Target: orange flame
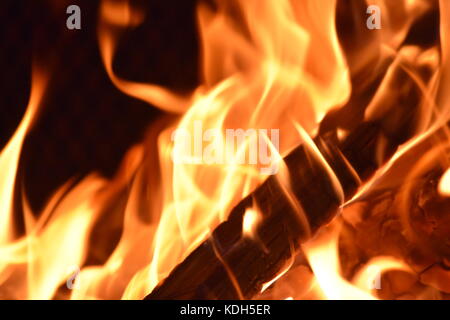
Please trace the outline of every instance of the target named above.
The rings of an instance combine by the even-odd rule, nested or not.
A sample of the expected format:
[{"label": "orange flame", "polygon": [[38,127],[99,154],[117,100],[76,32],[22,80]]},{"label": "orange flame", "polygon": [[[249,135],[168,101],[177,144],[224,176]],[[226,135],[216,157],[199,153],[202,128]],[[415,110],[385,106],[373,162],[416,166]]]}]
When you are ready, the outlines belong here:
[{"label": "orange flame", "polygon": [[374,289],[381,289],[381,274],[387,271],[394,270],[411,271],[409,267],[401,261],[392,257],[377,257],[368,262],[365,266],[358,271],[351,283],[342,276],[339,259],[338,240],[340,227],[337,223],[328,230],[325,230],[314,239],[306,243],[303,248],[316,278],[317,285],[316,289],[319,295],[325,298],[335,300],[367,300],[378,299],[370,292]]},{"label": "orange flame", "polygon": [[[368,48],[352,53],[358,60],[350,71],[340,46],[336,28],[336,0],[269,1],[253,0],[218,1],[214,7],[202,2],[198,5],[198,24],[201,43],[201,84],[187,96],[155,84],[140,83],[120,78],[113,70],[114,55],[120,43],[120,30],[140,24],[145,17],[125,0],[102,0],[100,7],[98,35],[102,60],[109,78],[119,90],[165,111],[180,115],[175,123],[159,122],[146,142],[130,149],[117,175],[110,181],[91,174],[75,185],[69,182],[54,192],[37,219],[30,208],[26,195],[22,195],[26,233],[21,238],[14,234],[14,213],[13,199],[20,154],[25,137],[35,119],[46,85],[46,76],[34,71],[29,105],[20,125],[0,155],[0,276],[0,283],[11,298],[48,299],[59,297],[77,299],[99,299],[108,298],[139,299],[147,294],[222,222],[233,207],[267,177],[258,170],[278,168],[278,182],[309,233],[309,226],[301,205],[292,194],[287,167],[282,158],[300,143],[304,143],[314,158],[326,171],[344,210],[379,182],[403,155],[437,132],[449,119],[449,6],[446,0],[440,0],[441,16],[441,53],[437,46],[424,50],[416,46],[402,46],[412,25],[431,5],[426,0],[369,1],[388,13],[383,19],[383,27]],[[382,119],[390,109],[386,103],[394,98],[399,71],[409,76],[423,98],[420,106],[423,118],[412,138],[402,146],[388,163],[349,201],[345,202],[343,186],[311,137],[318,132],[320,122],[331,109],[343,106],[351,96],[351,73],[364,67],[375,53],[380,54],[380,60],[393,60],[365,113],[365,120]],[[296,268],[294,258],[270,281],[263,285],[262,292],[291,273],[312,278],[311,287],[275,298],[292,299],[308,294],[330,299],[376,299],[371,286],[383,272],[394,270],[413,271],[402,261],[389,256],[374,257],[355,273],[352,282],[345,278],[341,269],[339,250],[340,221],[335,220],[302,247],[313,275],[305,268]],[[119,195],[126,197],[119,240],[102,264],[86,266],[95,226]],[[256,230],[263,217],[256,207],[245,212],[242,234],[257,241]],[[448,170],[440,180],[439,191],[447,197],[450,193],[450,174]],[[411,172],[411,177],[423,172],[429,161],[426,157]],[[270,164],[249,160],[254,156],[258,161],[264,147]],[[421,80],[421,69],[432,70],[429,83]],[[408,175],[400,198],[410,190],[411,179]],[[226,130],[240,130],[242,142],[235,144],[236,131]],[[342,140],[349,132],[339,128],[338,137]],[[146,150],[146,143],[158,146],[153,151]],[[407,210],[400,214],[408,225]],[[148,162],[154,164],[159,170],[149,170]],[[381,163],[384,155],[379,152],[376,159]],[[256,139],[252,132],[262,133]],[[251,153],[255,145],[258,153]]]},{"label": "orange flame", "polygon": [[24,116],[13,136],[0,154],[0,241],[0,245],[5,244],[13,239],[12,228],[11,229],[13,212],[13,194],[19,159],[25,137],[35,118],[44,92],[47,80],[45,75],[35,69],[32,78],[32,90],[30,96],[29,103]]}]

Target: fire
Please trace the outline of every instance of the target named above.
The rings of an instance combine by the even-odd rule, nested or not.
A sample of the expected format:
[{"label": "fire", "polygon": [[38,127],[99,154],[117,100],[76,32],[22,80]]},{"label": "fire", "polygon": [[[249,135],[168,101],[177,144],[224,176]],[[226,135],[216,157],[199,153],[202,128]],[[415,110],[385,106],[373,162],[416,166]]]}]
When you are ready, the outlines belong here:
[{"label": "fire", "polygon": [[441,178],[438,188],[440,193],[445,196],[450,196],[450,171],[448,168],[447,170]]},{"label": "fire", "polygon": [[[109,78],[117,89],[172,116],[155,123],[145,141],[130,148],[114,178],[106,179],[94,173],[77,182],[69,181],[53,193],[41,212],[33,212],[24,192],[19,194],[23,210],[15,208],[16,179],[23,143],[36,118],[47,86],[47,75],[34,69],[29,104],[21,123],[0,154],[0,257],[0,297],[16,299],[141,299],[149,293],[223,222],[234,207],[273,174],[310,238],[313,234],[302,204],[293,193],[290,173],[283,158],[300,144],[305,145],[311,162],[316,162],[323,168],[339,203],[340,215],[321,229],[317,235],[305,243],[291,245],[300,248],[299,258],[293,256],[273,278],[262,286],[260,296],[281,299],[378,299],[377,288],[392,270],[416,278],[426,267],[408,262],[405,250],[414,244],[421,248],[436,246],[435,226],[417,227],[417,221],[445,218],[420,216],[420,212],[436,209],[428,203],[433,200],[441,204],[450,194],[450,172],[448,160],[449,80],[450,69],[448,41],[449,5],[445,0],[439,2],[441,43],[424,48],[408,42],[408,35],[417,20],[434,8],[431,0],[384,1],[365,1],[381,8],[383,28],[367,37],[367,47],[342,41],[337,28],[340,3],[336,0],[269,1],[253,0],[217,1],[213,6],[199,0],[197,11],[198,30],[201,46],[201,81],[196,89],[186,94],[154,84],[141,83],[121,78],[113,71],[114,59],[122,30],[140,25],[146,16],[129,1],[102,0],[99,9],[98,42],[103,65]],[[388,134],[377,138],[373,162],[381,168],[363,185],[363,179],[345,158],[354,178],[360,185],[357,194],[347,200],[344,186],[314,139],[336,111],[358,103],[364,104],[354,121],[378,121]],[[395,229],[404,247],[377,248],[375,239],[367,248],[359,247],[357,230],[373,219],[369,227],[381,225],[378,235]],[[244,212],[241,234],[246,241],[259,242],[258,231],[266,215],[255,205]],[[438,195],[429,196],[416,189],[417,183],[437,165],[439,169]],[[392,215],[385,219],[376,205],[364,207],[363,202],[384,193],[389,188],[397,190],[392,206],[383,209]],[[117,242],[108,252],[96,233],[101,226],[107,234],[115,232],[115,223],[121,226]],[[405,108],[404,101],[415,94],[419,101],[410,113],[421,115],[405,125],[404,114],[394,107]],[[404,129],[400,148],[387,160],[389,142],[399,127]],[[347,121],[335,129],[336,141],[343,142],[356,124]],[[16,232],[14,216],[23,213],[24,233]],[[224,266],[240,297],[242,293],[231,269]],[[445,273],[440,269],[427,277],[432,284]],[[433,262],[446,248],[433,248],[438,253],[425,257]],[[105,258],[101,262],[88,260],[94,252]],[[428,242],[421,241],[420,235],[426,233],[433,238]],[[226,265],[215,246],[216,256]],[[358,262],[344,258],[358,256]],[[184,139],[180,133],[187,133],[189,140]],[[412,209],[413,197],[418,208]]]},{"label": "fire", "polygon": [[352,281],[346,280],[342,275],[339,258],[339,252],[338,247],[340,228],[339,224],[336,223],[314,239],[305,244],[303,248],[316,278],[315,291],[317,295],[327,299],[338,300],[370,300],[378,298],[371,292],[375,289],[381,289],[381,277],[384,272],[395,270],[399,270],[407,272],[413,272],[404,262],[392,257],[385,257],[379,256],[371,260],[359,270]]},{"label": "fire", "polygon": [[243,234],[250,237],[254,237],[254,233],[256,229],[257,225],[261,219],[260,214],[259,216],[258,212],[253,209],[247,209],[243,219]]},{"label": "fire", "polygon": [[314,239],[313,245],[310,243],[306,244],[304,249],[310,265],[316,277],[317,284],[325,298],[334,300],[349,299],[373,299],[373,296],[354,286],[348,282],[342,277],[340,269],[337,244],[338,246],[337,233],[336,231],[325,233],[322,239]]},{"label": "fire", "polygon": [[[269,142],[269,148],[277,155],[283,155],[298,143],[296,124],[284,121],[286,113],[299,120],[301,125],[310,133],[314,132],[327,110],[345,103],[350,91],[347,67],[338,43],[334,20],[335,1],[320,5],[313,1],[292,4],[288,1],[275,3],[254,1],[238,1],[234,3],[219,3],[215,9],[201,3],[198,9],[199,30],[202,42],[202,60],[203,84],[182,103],[172,103],[172,98],[162,98],[168,91],[163,88],[118,81],[111,68],[114,46],[117,39],[108,23],[115,14],[108,1],[104,1],[101,8],[100,45],[105,66],[111,79],[120,90],[167,110],[167,105],[174,106],[169,111],[183,111],[186,103],[190,103],[178,123],[161,132],[158,142],[162,163],[170,163],[169,154],[175,160],[185,148],[184,140],[176,140],[172,148],[171,141],[175,128],[194,134],[199,120],[205,129],[245,128],[277,128],[285,137],[275,151],[274,144]],[[162,172],[162,192],[167,196],[156,232],[152,263],[138,275],[141,283],[150,283],[146,288],[148,292],[163,278],[223,219],[236,202],[264,179],[252,165],[236,165],[239,158],[249,152],[251,143],[247,140],[237,148],[224,150],[235,160],[225,165],[204,163],[196,155],[194,143],[191,162],[175,162]],[[213,145],[227,145],[226,136],[220,132],[209,137]],[[316,25],[313,15],[319,15],[323,25]],[[130,21],[122,19],[120,25],[130,26]],[[226,34],[228,41],[217,41]],[[235,17],[234,11],[242,13],[240,18]],[[131,6],[127,6],[128,12],[132,12]]]},{"label": "fire", "polygon": [[100,42],[102,59],[107,73],[111,80],[118,88],[131,96],[145,101],[160,107],[164,110],[171,112],[180,112],[185,110],[186,106],[186,102],[184,98],[170,92],[159,86],[134,82],[122,79],[114,74],[113,67],[113,56],[117,40],[117,29],[126,27],[139,25],[144,18],[140,12],[133,10],[127,0],[119,1],[102,1],[100,11],[99,42]]},{"label": "fire", "polygon": [[41,99],[43,95],[47,79],[40,71],[34,69],[33,78],[32,91],[30,95],[29,104],[23,119],[13,136],[0,154],[0,241],[1,245],[8,243],[13,237],[11,225],[13,218],[13,194],[18,164],[23,143],[26,134],[35,119]]}]

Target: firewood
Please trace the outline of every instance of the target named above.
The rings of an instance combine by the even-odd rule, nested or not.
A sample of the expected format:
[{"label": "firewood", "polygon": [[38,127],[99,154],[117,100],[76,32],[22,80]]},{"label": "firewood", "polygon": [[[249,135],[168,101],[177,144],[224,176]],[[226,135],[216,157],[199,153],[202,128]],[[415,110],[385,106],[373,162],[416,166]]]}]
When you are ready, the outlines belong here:
[{"label": "firewood", "polygon": [[[302,210],[308,221],[308,225],[302,224],[301,214],[291,202],[281,186],[277,176],[271,176],[259,187],[236,206],[230,214],[228,220],[219,225],[208,239],[188,256],[146,299],[227,299],[250,298],[260,291],[263,285],[275,277],[299,248],[299,244],[304,241],[320,227],[330,221],[338,211],[341,201],[325,167],[306,146],[302,145],[293,150],[285,159],[290,176],[292,196],[301,204]],[[339,143],[335,135],[331,134],[317,137],[314,142],[340,182],[345,200],[353,196],[357,189],[359,178],[366,180],[374,173],[378,166],[374,159],[378,140],[383,133],[380,125],[376,123],[363,123],[347,137],[343,143]],[[243,236],[243,217],[247,209],[257,207],[263,216],[261,222],[257,227],[255,239]],[[394,152],[398,143],[392,145],[387,144],[385,153],[387,157]]]},{"label": "firewood", "polygon": [[[392,156],[399,146],[414,135],[417,121],[420,116],[419,100],[415,95],[402,96],[405,90],[398,90],[398,96],[393,96],[375,118],[363,122],[352,129],[342,141],[337,138],[336,129],[330,129],[320,133],[313,141],[340,184],[341,191],[337,190],[329,171],[308,145],[300,145],[284,158],[289,174],[290,188],[282,187],[280,174],[270,177],[254,191],[241,201],[230,213],[227,220],[219,225],[205,242],[199,246],[162,281],[145,299],[248,299],[261,291],[264,285],[270,282],[280,274],[299,250],[300,244],[308,239],[322,226],[328,223],[338,212],[341,204],[354,196],[361,182],[365,182]],[[254,239],[243,235],[243,219],[247,208],[257,208],[263,217],[256,228]],[[396,83],[414,93],[415,83],[407,77],[402,69],[398,68],[391,82]]]}]

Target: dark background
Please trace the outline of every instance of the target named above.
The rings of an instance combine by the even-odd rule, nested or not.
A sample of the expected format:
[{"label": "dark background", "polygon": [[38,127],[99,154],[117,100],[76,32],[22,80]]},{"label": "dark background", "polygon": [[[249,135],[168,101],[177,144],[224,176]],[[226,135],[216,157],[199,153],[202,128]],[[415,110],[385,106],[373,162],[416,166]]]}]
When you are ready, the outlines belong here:
[{"label": "dark background", "polygon": [[[146,129],[162,112],[143,102],[126,96],[113,86],[102,65],[98,46],[97,33],[98,9],[100,1],[92,0],[2,0],[0,6],[0,148],[4,147],[15,131],[24,114],[30,94],[31,66],[33,59],[48,71],[51,76],[37,120],[26,138],[20,164],[19,181],[24,181],[26,192],[34,209],[39,209],[46,201],[52,192],[71,177],[80,177],[92,171],[97,171],[108,177],[114,174],[126,150],[133,144],[142,140]],[[135,81],[158,83],[179,90],[190,90],[197,85],[197,60],[198,45],[196,35],[195,0],[153,0],[131,2],[145,12],[146,18],[143,24],[124,33],[114,60],[114,69],[119,76]],[[66,7],[72,4],[80,5],[82,30],[70,30],[66,29]]]}]

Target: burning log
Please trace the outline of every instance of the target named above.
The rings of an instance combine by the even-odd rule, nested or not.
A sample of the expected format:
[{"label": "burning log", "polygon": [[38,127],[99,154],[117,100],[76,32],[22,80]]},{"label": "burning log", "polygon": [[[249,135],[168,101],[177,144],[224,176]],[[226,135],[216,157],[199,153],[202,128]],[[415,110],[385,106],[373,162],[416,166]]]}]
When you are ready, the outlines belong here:
[{"label": "burning log", "polygon": [[[401,86],[396,95],[392,95],[377,109],[371,109],[369,119],[354,127],[344,139],[338,139],[336,129],[330,128],[320,134],[314,139],[296,148],[284,158],[289,178],[285,179],[282,172],[269,178],[253,192],[241,201],[231,212],[227,220],[218,226],[207,240],[196,249],[180,264],[144,299],[235,299],[250,298],[268,286],[289,267],[289,263],[299,250],[300,244],[308,239],[322,226],[328,223],[337,213],[341,205],[354,196],[360,184],[366,182],[395,152],[399,146],[415,134],[416,127],[420,117],[420,97],[410,93],[416,92],[416,85],[397,63],[384,85],[388,86]],[[262,217],[253,227],[253,237],[248,237],[244,231],[244,217],[249,209],[258,211]],[[429,73],[423,73],[425,79],[429,78]]]},{"label": "burning log", "polygon": [[[340,184],[342,195],[333,184],[333,180],[326,165],[315,157],[314,153],[305,145],[298,147],[284,159],[289,171],[292,191],[286,193],[278,176],[272,176],[233,209],[228,220],[219,225],[208,239],[186,258],[146,299],[226,299],[251,298],[280,273],[299,248],[299,244],[309,238],[318,228],[331,220],[338,211],[343,200],[347,200],[355,194],[359,183],[359,179],[366,180],[380,167],[374,160],[378,141],[384,134],[381,123],[366,122],[353,131],[342,143],[338,142],[336,136],[330,133],[316,138],[314,142]],[[243,220],[247,209],[257,207],[262,215],[261,223],[257,227],[255,239],[243,236]],[[385,146],[385,160],[391,156],[402,141],[391,139]],[[301,203],[301,209],[296,208],[295,201]],[[302,213],[307,220],[306,224],[302,222]]]}]

